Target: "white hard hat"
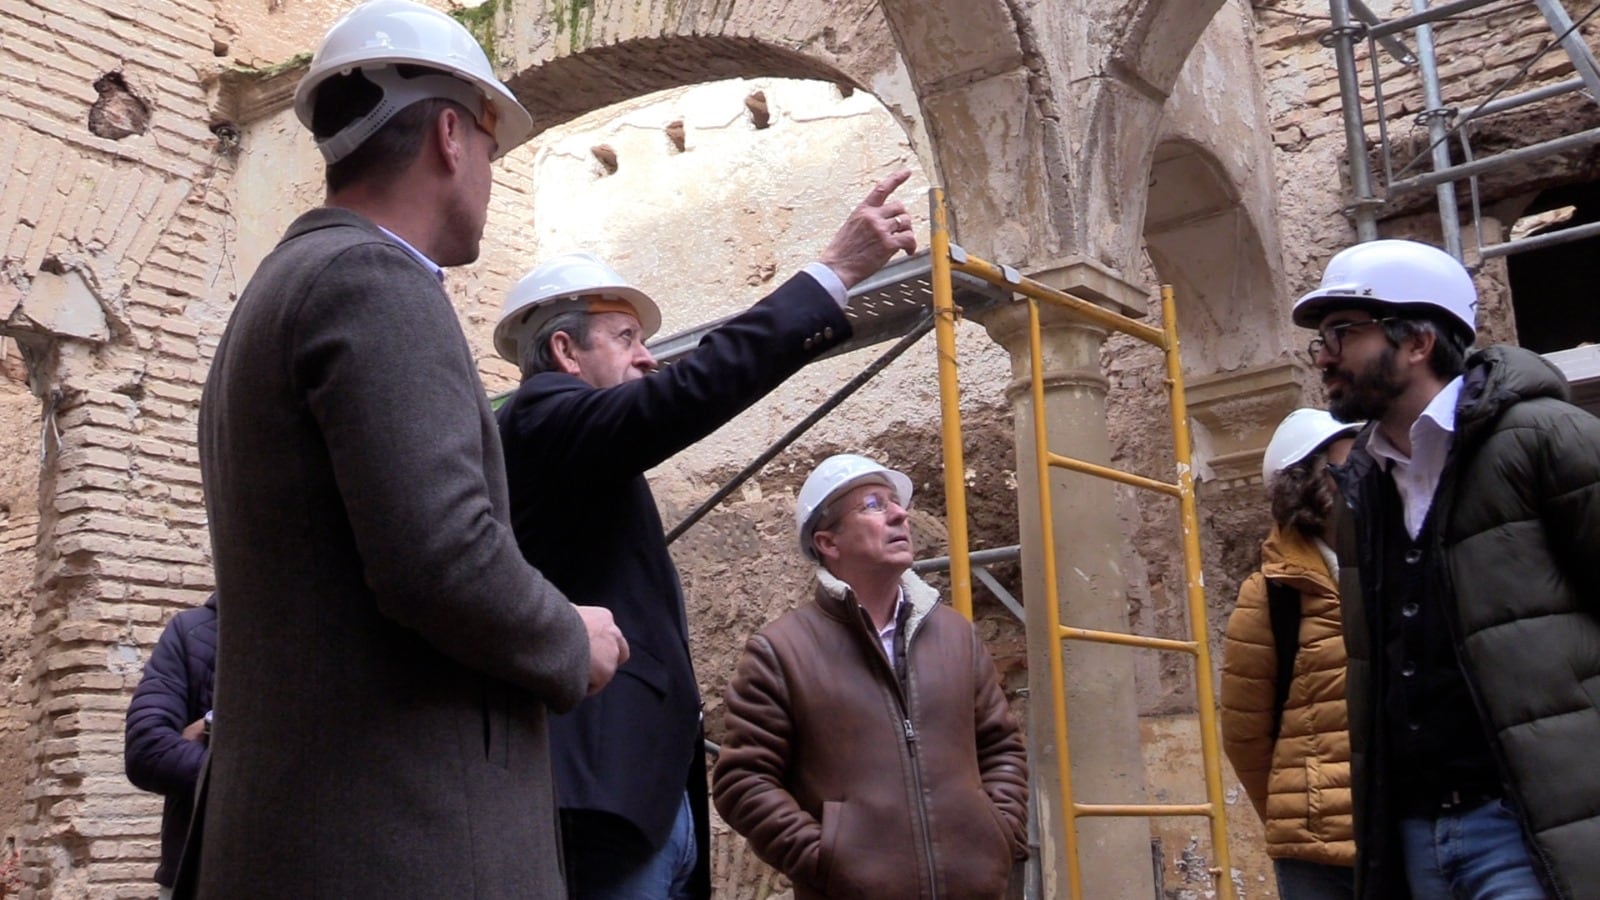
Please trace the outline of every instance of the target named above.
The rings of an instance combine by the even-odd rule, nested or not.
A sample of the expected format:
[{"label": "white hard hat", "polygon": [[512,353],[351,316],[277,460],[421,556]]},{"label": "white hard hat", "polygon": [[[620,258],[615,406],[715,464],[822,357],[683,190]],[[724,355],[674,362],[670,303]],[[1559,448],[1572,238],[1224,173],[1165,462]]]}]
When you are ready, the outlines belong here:
[{"label": "white hard hat", "polygon": [[896,494],[902,506],[910,505],[913,488],[910,478],[901,472],[890,469],[866,457],[853,454],[839,454],[827,458],[814,469],[803,484],[797,499],[795,517],[800,548],[803,554],[811,559],[816,560],[811,538],[832,500],[847,491],[861,484],[876,483],[890,487]]},{"label": "white hard hat", "polygon": [[[518,345],[532,335],[549,319],[564,312],[575,310],[594,312],[631,310],[638,319],[642,329],[641,340],[648,340],[661,326],[660,310],[650,297],[624,280],[620,274],[589,253],[573,253],[550,259],[531,270],[508,291],[493,337],[496,350],[506,360],[520,364]],[[625,306],[608,308],[605,301],[619,301]]]},{"label": "white hard hat", "polygon": [[[534,132],[531,116],[496,76],[480,44],[466,28],[446,14],[410,0],[370,0],[349,11],[331,27],[316,50],[308,71],[295,90],[294,105],[297,117],[308,129],[312,128],[316,89],[330,78],[357,70],[384,91],[384,97],[372,110],[336,134],[319,140],[318,146],[329,165],[349,155],[399,111],[421,100],[437,98],[455,100],[479,117],[483,102],[492,104],[497,121],[495,133],[499,156],[526,141]],[[408,78],[399,75],[396,65],[417,65],[442,73]]]},{"label": "white hard hat", "polygon": [[1356,244],[1336,254],[1329,262],[1319,287],[1301,297],[1293,306],[1292,319],[1297,326],[1315,328],[1328,310],[1349,306],[1359,306],[1381,311],[1387,308],[1415,312],[1441,310],[1463,327],[1468,340],[1476,336],[1475,315],[1478,294],[1469,273],[1456,259],[1438,248],[1411,240],[1387,239]]},{"label": "white hard hat", "polygon": [[1270,485],[1273,477],[1286,468],[1302,461],[1338,437],[1356,434],[1365,423],[1344,423],[1337,420],[1326,410],[1311,408],[1299,408],[1290,413],[1276,429],[1264,453],[1262,468],[1263,482]]}]

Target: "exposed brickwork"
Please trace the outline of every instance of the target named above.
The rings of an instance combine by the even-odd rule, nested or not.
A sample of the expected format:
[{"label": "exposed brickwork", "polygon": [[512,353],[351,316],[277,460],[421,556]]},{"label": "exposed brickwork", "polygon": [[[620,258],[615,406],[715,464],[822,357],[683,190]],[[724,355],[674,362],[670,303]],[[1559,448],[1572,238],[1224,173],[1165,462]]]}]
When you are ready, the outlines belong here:
[{"label": "exposed brickwork", "polygon": [[[5,553],[5,597],[25,598],[9,619],[27,632],[26,653],[6,653],[6,702],[0,725],[6,834],[19,837],[26,896],[102,898],[152,896],[160,801],[133,788],[123,775],[121,731],[127,696],[168,614],[203,599],[211,582],[194,443],[194,416],[203,369],[200,347],[206,318],[191,315],[194,306],[226,302],[213,285],[224,260],[222,199],[212,192],[215,153],[200,74],[211,59],[212,43],[199,23],[210,21],[212,5],[142,0],[130,4],[50,0],[6,0],[7,36],[0,54],[0,270],[23,297],[8,327],[54,348],[31,373],[35,395],[15,423],[44,420],[46,456],[39,467],[39,429],[29,429],[25,446],[43,503],[36,516],[8,519],[2,535]],[[89,287],[110,334],[103,346],[53,334],[29,316],[28,287],[41,271],[76,272]],[[149,121],[118,141],[95,135],[90,128],[97,79],[125,88]],[[13,734],[24,716],[30,725],[25,752]]]},{"label": "exposed brickwork", "polygon": [[[195,412],[208,360],[245,273],[237,263],[241,228],[231,211],[248,190],[209,128],[215,22],[246,15],[205,0],[0,0],[7,27],[0,49],[0,329],[30,341],[31,367],[9,337],[0,340],[0,837],[18,839],[28,895],[44,898],[151,897],[160,804],[129,786],[121,770],[121,714],[151,645],[171,612],[202,601],[211,587],[205,517],[196,462]],[[949,35],[926,18],[899,24],[911,43],[895,47],[876,3],[588,4],[558,22],[539,6],[513,24],[521,73],[512,83],[552,122],[636,92],[716,75],[783,73],[867,81],[893,71],[896,50],[911,55],[928,75],[924,96],[958,107],[977,85],[1004,84],[1012,95],[1049,74],[1021,64],[1023,41],[987,39],[1010,15],[984,3],[983,58],[939,52]],[[1316,43],[1327,10],[1315,0],[1284,0],[1254,6],[1256,49],[1278,188],[1280,250],[1291,292],[1312,284],[1323,260],[1354,236],[1342,217],[1344,140],[1331,52]],[[490,390],[506,389],[515,373],[487,345],[502,290],[531,262],[516,236],[532,222],[533,156],[514,152],[499,167],[489,234],[482,261],[450,275],[449,285]],[[1463,107],[1514,72],[1548,33],[1536,15],[1489,12],[1440,29],[1446,101]],[[1124,566],[1136,623],[1150,633],[1176,635],[1184,623],[1182,581],[1168,509],[1125,502],[1133,536]],[[1263,524],[1254,491],[1206,488],[1206,573],[1213,630],[1221,623]],[[103,343],[49,332],[28,304],[39,278],[66,273],[82,278],[106,324]],[[1016,150],[1017,135],[938,133],[940,160],[983,184],[1010,185],[1037,158]],[[1115,459],[1145,473],[1167,472],[1165,420],[1156,404],[1135,403],[1112,417]],[[112,72],[149,114],[145,129],[116,140],[90,131],[97,82]],[[761,545],[780,553],[788,475],[765,477],[771,499],[736,508],[723,525],[760,527]],[[1105,354],[1114,392],[1159,389],[1161,375],[1149,354],[1113,341]],[[1165,661],[1142,669],[1144,713],[1178,711],[1189,676]],[[1573,114],[1484,123],[1486,147],[1571,129]],[[1495,196],[1595,174],[1593,162],[1576,158],[1514,176]],[[690,589],[732,576],[729,560],[710,552],[680,557]],[[1385,79],[1387,109],[1414,114],[1421,106],[1412,75]],[[307,16],[301,4],[289,32],[271,35],[285,46],[310,47],[327,16]],[[280,194],[314,198],[316,171],[291,167],[273,174]],[[281,108],[245,124],[247,140],[297,128]],[[1037,250],[1028,225],[1011,221],[1004,237],[973,235],[998,247]],[[1004,475],[1015,467],[1008,446],[971,456],[972,469]],[[1568,77],[1564,56],[1554,52],[1529,69],[1533,84]],[[880,422],[858,422],[864,445],[905,448]],[[1490,312],[1492,333],[1510,333],[1503,289]],[[1033,27],[1028,54],[1050,53],[1048,29]],[[991,516],[1016,502],[1009,490],[985,498]],[[1399,233],[1426,234],[1420,217],[1385,224]],[[986,627],[1014,646],[1009,624],[996,614]],[[932,482],[936,463],[919,446],[917,463]],[[251,28],[222,28],[247,51]],[[760,596],[762,585],[742,584],[725,597]],[[980,530],[998,540],[1012,535],[992,520]],[[1416,153],[1415,127],[1397,133]]]}]

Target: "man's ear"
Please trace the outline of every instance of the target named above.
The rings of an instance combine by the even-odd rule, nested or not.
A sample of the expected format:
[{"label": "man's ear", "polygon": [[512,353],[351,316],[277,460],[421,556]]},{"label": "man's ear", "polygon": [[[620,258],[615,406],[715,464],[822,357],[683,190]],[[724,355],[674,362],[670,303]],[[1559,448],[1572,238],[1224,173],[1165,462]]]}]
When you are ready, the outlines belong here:
[{"label": "man's ear", "polygon": [[580,348],[578,344],[568,332],[558,330],[549,338],[552,358],[561,372],[575,376],[580,376],[580,369],[577,358],[576,353]]},{"label": "man's ear", "polygon": [[1406,353],[1408,361],[1415,363],[1425,363],[1431,356],[1439,335],[1430,329],[1421,328],[1415,330],[1405,339],[1412,342]]},{"label": "man's ear", "polygon": [[820,561],[825,562],[837,559],[839,554],[837,540],[832,532],[819,529],[813,533],[812,540],[813,549]]},{"label": "man's ear", "polygon": [[463,128],[469,127],[457,110],[453,106],[445,105],[434,121],[434,134],[442,164],[448,172],[454,173],[460,168],[467,149],[468,135]]}]

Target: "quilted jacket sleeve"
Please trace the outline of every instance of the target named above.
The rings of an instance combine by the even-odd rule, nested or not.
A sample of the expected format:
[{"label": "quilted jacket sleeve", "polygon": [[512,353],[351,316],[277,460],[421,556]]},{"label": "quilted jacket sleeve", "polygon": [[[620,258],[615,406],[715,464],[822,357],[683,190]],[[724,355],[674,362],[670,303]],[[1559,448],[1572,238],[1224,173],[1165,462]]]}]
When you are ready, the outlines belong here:
[{"label": "quilted jacket sleeve", "polygon": [[1014,859],[1025,859],[1028,853],[1026,829],[1028,792],[1026,752],[1023,738],[1000,685],[995,665],[975,630],[972,635],[976,691],[974,707],[978,762],[985,791],[1010,828],[1010,843]]},{"label": "quilted jacket sleeve", "polygon": [[1241,586],[1237,604],[1227,623],[1223,649],[1224,656],[1221,684],[1221,727],[1224,749],[1258,814],[1265,821],[1268,786],[1274,744],[1271,733],[1277,663],[1275,646],[1268,609],[1266,578],[1256,571]]},{"label": "quilted jacket sleeve", "polygon": [[126,717],[125,738],[125,771],[130,781],[138,788],[164,795],[191,791],[196,784],[207,748],[205,744],[182,738],[182,730],[204,712],[190,710],[187,655],[191,651],[185,646],[183,613],[178,615],[166,627],[160,637],[131,700]]},{"label": "quilted jacket sleeve", "polygon": [[783,781],[790,762],[791,718],[784,676],[772,647],[762,635],[751,637],[726,692],[725,737],[713,774],[713,797],[718,812],[733,829],[747,838],[758,857],[800,884],[817,884],[822,827],[819,821],[802,809]]},{"label": "quilted jacket sleeve", "polygon": [[[1547,427],[1537,430],[1541,457],[1537,465],[1540,515],[1558,560],[1578,573],[1577,580],[1583,593],[1593,600],[1600,589],[1600,555],[1594,552],[1600,545],[1600,419],[1580,411],[1563,409],[1564,415],[1550,415]],[[1599,603],[1590,612],[1600,612]]]}]

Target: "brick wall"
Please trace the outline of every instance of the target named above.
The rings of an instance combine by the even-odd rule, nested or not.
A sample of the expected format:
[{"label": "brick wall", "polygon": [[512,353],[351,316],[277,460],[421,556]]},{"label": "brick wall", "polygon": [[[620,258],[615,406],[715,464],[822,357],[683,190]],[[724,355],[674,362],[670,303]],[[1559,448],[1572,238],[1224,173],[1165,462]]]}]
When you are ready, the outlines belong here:
[{"label": "brick wall", "polygon": [[[24,896],[93,898],[149,895],[160,802],[130,786],[122,773],[121,719],[144,657],[170,611],[202,600],[210,584],[203,511],[195,462],[194,415],[210,321],[196,309],[217,300],[215,277],[225,257],[226,217],[214,183],[226,167],[208,127],[203,74],[212,61],[211,4],[163,0],[93,3],[66,0],[5,0],[6,33],[0,47],[0,319],[11,334],[36,349],[31,415],[47,426],[34,553],[7,553],[3,578],[33,583],[27,614],[29,671],[7,687],[7,706],[30,717],[22,796],[5,796],[8,809],[20,809]],[[32,540],[8,530],[7,548]],[[6,775],[19,764],[8,755]]]},{"label": "brick wall", "polygon": [[[217,7],[205,0],[0,0],[7,27],[0,39],[0,326],[7,377],[0,380],[0,503],[0,708],[0,830],[21,846],[27,894],[54,898],[151,896],[160,803],[132,789],[122,774],[121,715],[150,647],[171,612],[201,601],[212,586],[195,448],[195,409],[209,356],[251,260],[317,191],[302,138],[280,105],[244,123],[243,158],[209,131]],[[1260,66],[1275,146],[1284,254],[1293,289],[1314,283],[1322,261],[1353,237],[1341,216],[1344,146],[1331,53],[1316,43],[1327,9],[1313,0],[1258,4]],[[487,339],[501,290],[530,262],[514,238],[487,245],[484,261],[451,275],[450,286],[491,389],[506,387],[513,372],[493,357]],[[1538,28],[1487,18],[1461,27],[1448,65],[1447,97],[1468,96],[1519,64],[1527,49],[1545,36]],[[531,223],[532,156],[513,153],[500,168],[489,231],[514,236]],[[1533,70],[1542,78],[1564,77],[1558,54]],[[293,165],[271,162],[287,141],[300,141]],[[1144,450],[1124,435],[1117,453],[1136,461]],[[1403,83],[1395,81],[1389,96],[1404,101]]]}]

